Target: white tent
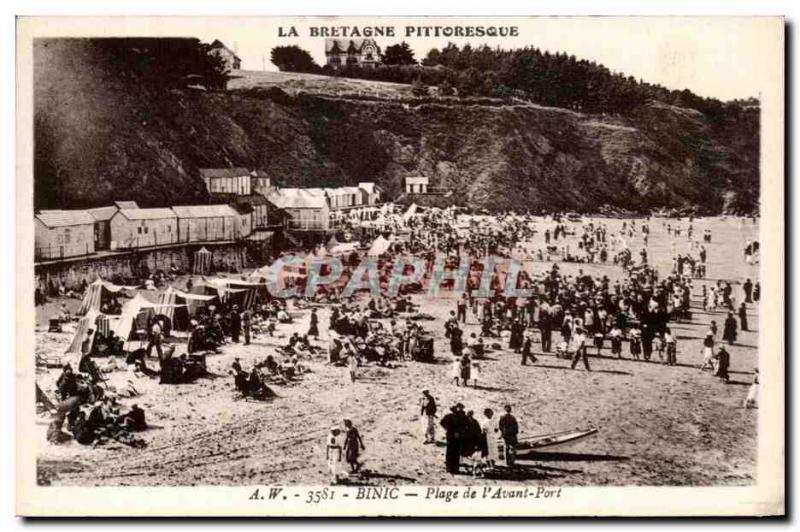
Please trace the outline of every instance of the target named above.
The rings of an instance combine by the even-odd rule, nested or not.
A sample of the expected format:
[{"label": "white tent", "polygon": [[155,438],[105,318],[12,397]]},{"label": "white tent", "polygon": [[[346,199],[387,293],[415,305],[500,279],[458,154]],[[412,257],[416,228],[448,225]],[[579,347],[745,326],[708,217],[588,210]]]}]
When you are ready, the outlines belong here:
[{"label": "white tent", "polygon": [[[78,322],[75,331],[71,344],[65,352],[67,354],[74,354],[81,355],[81,345],[85,337],[87,332],[90,328],[94,329],[95,320],[100,313],[90,309]],[[92,334],[91,343],[94,339],[94,334]]]},{"label": "white tent", "polygon": [[116,326],[115,333],[125,342],[124,349],[129,351],[129,343],[134,332],[138,331],[137,324],[137,320],[142,312],[148,311],[156,313],[155,308],[174,307],[185,307],[185,305],[178,305],[174,304],[170,305],[151,303],[138,293],[135,297],[123,305],[122,309],[122,313]]},{"label": "white tent", "polygon": [[418,208],[416,203],[412,203],[409,207],[407,211],[403,214],[403,219],[406,223],[407,222],[414,216]]},{"label": "white tent", "polygon": [[391,245],[391,240],[386,239],[382,236],[378,236],[373,242],[368,252],[368,256],[373,257],[377,257],[386,253]]},{"label": "white tent", "polygon": [[86,315],[89,311],[100,312],[104,294],[107,296],[110,294],[116,294],[124,290],[134,291],[138,287],[116,285],[112,283],[104,281],[98,277],[98,279],[88,285],[80,307],[76,314],[81,315]]}]

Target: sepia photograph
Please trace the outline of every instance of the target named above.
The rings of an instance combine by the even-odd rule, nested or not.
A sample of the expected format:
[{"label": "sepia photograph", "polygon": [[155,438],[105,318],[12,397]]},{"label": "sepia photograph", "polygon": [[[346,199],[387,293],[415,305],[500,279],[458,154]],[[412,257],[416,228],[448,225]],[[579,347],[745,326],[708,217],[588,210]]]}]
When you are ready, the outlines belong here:
[{"label": "sepia photograph", "polygon": [[[783,21],[780,17],[634,18],[619,17],[393,18],[124,17],[19,18],[18,31],[18,148],[18,256],[18,306],[27,317],[18,321],[18,452],[25,454],[23,514],[71,515],[69,493],[102,515],[172,514],[122,502],[137,488],[235,489],[235,505],[252,505],[245,515],[580,515],[567,509],[615,488],[665,489],[641,504],[584,506],[593,515],[661,515],[669,489],[682,491],[674,511],[702,515],[779,515],[783,511]],[[694,488],[729,489],[743,498],[740,507],[696,499]]]}]

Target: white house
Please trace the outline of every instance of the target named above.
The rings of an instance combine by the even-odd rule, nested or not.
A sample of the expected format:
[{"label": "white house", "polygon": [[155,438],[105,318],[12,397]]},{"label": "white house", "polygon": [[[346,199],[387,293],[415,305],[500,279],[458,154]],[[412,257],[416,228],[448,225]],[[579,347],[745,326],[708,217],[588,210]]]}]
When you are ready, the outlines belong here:
[{"label": "white house", "polygon": [[348,66],[358,66],[364,68],[373,68],[382,63],[383,57],[381,49],[373,38],[359,38],[349,39],[327,38],[325,42],[325,49],[326,61],[329,66],[335,69],[339,69]]},{"label": "white house", "polygon": [[405,177],[405,189],[406,193],[413,194],[424,194],[428,192],[429,178],[427,177],[417,176],[419,177]]},{"label": "white house", "polygon": [[380,203],[381,190],[374,182],[362,182],[358,184],[358,188],[361,189],[363,197],[362,203],[367,206],[372,206]]},{"label": "white house", "polygon": [[170,244],[178,242],[178,236],[177,215],[169,208],[141,208],[139,209],[121,209],[110,219],[111,233],[111,249],[128,249]]},{"label": "white house", "polygon": [[86,210],[51,210],[41,211],[35,215],[35,260],[49,260],[60,259],[91,254],[95,252],[94,239],[94,219]]},{"label": "white house", "polygon": [[219,40],[214,40],[210,47],[210,54],[219,57],[223,62],[228,71],[239,70],[241,67],[241,59],[236,54],[236,53]]}]

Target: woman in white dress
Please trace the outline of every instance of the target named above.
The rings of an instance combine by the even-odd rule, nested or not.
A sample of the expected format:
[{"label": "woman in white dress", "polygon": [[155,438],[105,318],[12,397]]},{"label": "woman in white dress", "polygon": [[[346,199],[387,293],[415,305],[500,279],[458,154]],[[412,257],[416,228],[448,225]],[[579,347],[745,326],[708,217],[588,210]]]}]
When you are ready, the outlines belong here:
[{"label": "woman in white dress", "polygon": [[338,477],[339,465],[342,459],[342,442],[340,436],[340,429],[336,426],[332,426],[329,433],[326,437],[326,458],[328,467],[331,477],[331,483],[335,485],[338,481]]},{"label": "woman in white dress", "polygon": [[460,381],[461,375],[461,363],[459,357],[454,357],[451,368],[451,382],[455,381],[455,383],[458,387]]},{"label": "woman in white dress", "polygon": [[484,451],[483,458],[486,470],[493,470],[499,459],[499,429],[496,421],[493,415],[493,410],[489,408],[484,410],[484,419],[481,424],[481,430],[486,442],[486,446]]}]

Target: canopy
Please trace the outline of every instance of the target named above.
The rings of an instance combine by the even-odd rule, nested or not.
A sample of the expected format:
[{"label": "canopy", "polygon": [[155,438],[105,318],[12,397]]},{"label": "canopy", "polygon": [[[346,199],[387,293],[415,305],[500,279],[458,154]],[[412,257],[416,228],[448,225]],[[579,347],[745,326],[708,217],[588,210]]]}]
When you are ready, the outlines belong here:
[{"label": "canopy", "polygon": [[77,315],[85,315],[91,310],[99,312],[104,301],[108,299],[112,294],[116,294],[124,290],[134,290],[138,287],[117,285],[98,278],[98,279],[88,285],[83,299]]},{"label": "canopy", "polygon": [[[91,309],[81,318],[80,318],[77,324],[74,335],[69,347],[65,352],[67,354],[74,354],[81,355],[81,345],[89,328],[94,328],[95,320],[100,313]],[[89,341],[93,344],[94,338],[94,333]]]},{"label": "canopy", "polygon": [[244,309],[248,309],[253,307],[255,303],[258,287],[262,286],[261,283],[237,279],[225,278],[215,278],[213,279],[206,279],[201,283],[210,289],[215,290],[220,300],[223,301],[237,304]]},{"label": "canopy", "polygon": [[158,295],[158,306],[156,306],[154,312],[165,316],[169,319],[173,329],[180,330],[188,330],[190,325],[190,319],[196,312],[197,308],[203,306],[217,297],[212,295],[204,295],[187,293],[170,286],[168,289]]},{"label": "canopy", "polygon": [[206,275],[212,272],[211,271],[213,262],[213,254],[204,247],[193,254],[193,274]]},{"label": "canopy", "polygon": [[160,304],[148,302],[141,294],[138,294],[122,307],[122,313],[116,326],[115,332],[125,343],[124,348],[127,350],[132,337],[137,330],[146,330],[148,321],[151,314],[156,314],[156,308],[173,307],[185,307],[185,305],[173,304]]},{"label": "canopy", "polygon": [[373,242],[368,252],[368,256],[373,257],[377,257],[386,253],[391,245],[391,241],[386,239],[382,236],[378,236]]}]

